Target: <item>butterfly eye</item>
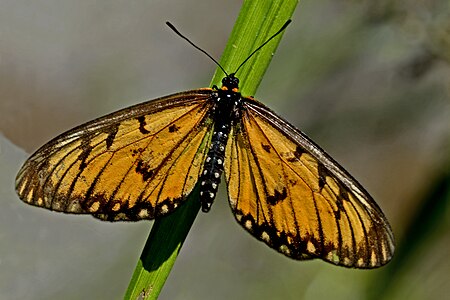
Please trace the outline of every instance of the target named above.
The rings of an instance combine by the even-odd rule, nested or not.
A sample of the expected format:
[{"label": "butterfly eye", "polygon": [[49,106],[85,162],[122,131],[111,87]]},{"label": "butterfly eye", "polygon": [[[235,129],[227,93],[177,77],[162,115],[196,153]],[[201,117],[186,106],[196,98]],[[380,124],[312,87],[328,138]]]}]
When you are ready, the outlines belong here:
[{"label": "butterfly eye", "polygon": [[229,90],[237,89],[239,84],[239,79],[235,77],[234,78],[234,74],[230,74],[230,75],[222,79],[222,85],[228,89]]}]

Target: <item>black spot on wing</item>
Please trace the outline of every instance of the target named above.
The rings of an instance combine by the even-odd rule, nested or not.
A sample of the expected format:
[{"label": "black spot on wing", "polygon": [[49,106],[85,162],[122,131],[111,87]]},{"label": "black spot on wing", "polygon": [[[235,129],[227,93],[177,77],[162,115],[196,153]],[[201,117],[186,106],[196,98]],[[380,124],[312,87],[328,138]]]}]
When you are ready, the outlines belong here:
[{"label": "black spot on wing", "polygon": [[336,212],[335,210],[334,212],[335,218],[338,220],[340,220],[341,216],[341,212],[345,212],[345,209],[343,205],[342,200],[338,197],[336,202],[337,208]]},{"label": "black spot on wing", "polygon": [[301,155],[306,152],[304,150],[304,149],[299,146],[297,146],[295,151],[294,152],[294,156],[298,159],[300,159]]},{"label": "black spot on wing", "polygon": [[143,162],[142,160],[138,160],[136,168],[136,172],[142,175],[144,181],[145,181],[149,180],[152,176],[154,172],[147,163]]},{"label": "black spot on wing", "polygon": [[326,176],[328,176],[328,170],[322,165],[324,164],[319,163],[318,166],[318,171],[319,187],[319,191],[323,191],[322,190],[326,183]]},{"label": "black spot on wing", "polygon": [[338,188],[336,195],[338,202],[346,201],[350,201],[349,196],[346,190],[346,189],[338,178],[332,175],[329,170],[325,168],[324,164],[319,163],[318,168],[319,185],[319,189],[322,190],[325,185],[327,184],[326,179],[327,181],[327,177],[333,181],[334,181]]},{"label": "black spot on wing", "polygon": [[148,134],[149,132],[145,127],[146,125],[145,116],[141,116],[137,118],[137,119],[139,123],[139,129],[142,134]]},{"label": "black spot on wing", "polygon": [[118,124],[111,128],[111,130],[108,135],[106,139],[106,143],[107,149],[111,149],[110,148],[112,145],[115,137],[118,131],[119,126]]},{"label": "black spot on wing", "polygon": [[274,205],[283,200],[287,198],[287,191],[285,186],[281,192],[275,189],[273,195],[268,195],[267,197],[267,201],[270,203],[268,204]]},{"label": "black spot on wing", "polygon": [[89,143],[89,141],[84,141],[81,146],[82,150],[82,152],[77,159],[81,161],[79,168],[80,171],[84,170],[86,167],[87,166],[86,161],[90,154],[92,150],[92,146]]},{"label": "black spot on wing", "polygon": [[270,153],[270,149],[271,149],[270,145],[265,144],[261,143],[262,147],[266,152]]},{"label": "black spot on wing", "polygon": [[334,191],[332,192],[336,194],[336,200],[337,210],[335,211],[334,212],[336,219],[340,220],[341,216],[341,212],[345,212],[345,209],[343,205],[343,201],[350,201],[348,194],[340,181],[330,173],[330,171],[326,169],[324,165],[319,163],[318,168],[319,190],[321,191],[327,183],[327,177],[333,180],[337,186],[338,188],[338,192]]},{"label": "black spot on wing", "polygon": [[291,162],[297,162],[299,159],[296,157],[291,157],[286,159],[288,160],[286,161]]},{"label": "black spot on wing", "polygon": [[172,132],[177,132],[180,128],[178,127],[174,124],[173,124],[171,125],[170,125],[168,129],[169,129],[169,132],[174,133]]},{"label": "black spot on wing", "polygon": [[132,157],[136,157],[134,156],[141,154],[144,150],[143,148],[139,148],[137,149],[132,149],[131,152]]},{"label": "black spot on wing", "polygon": [[337,196],[338,201],[342,202],[343,201],[350,201],[350,200],[346,191],[339,185],[339,194]]},{"label": "black spot on wing", "polygon": [[293,152],[292,153],[293,157],[288,158],[287,161],[290,162],[295,162],[299,161],[302,154],[305,153],[304,149],[299,146],[297,146],[295,151]]}]

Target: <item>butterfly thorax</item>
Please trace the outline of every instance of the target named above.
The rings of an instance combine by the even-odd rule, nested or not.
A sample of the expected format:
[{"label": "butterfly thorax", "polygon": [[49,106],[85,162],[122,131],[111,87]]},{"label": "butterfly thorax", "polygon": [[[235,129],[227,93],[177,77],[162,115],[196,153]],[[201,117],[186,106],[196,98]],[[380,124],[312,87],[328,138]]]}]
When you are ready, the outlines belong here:
[{"label": "butterfly thorax", "polygon": [[240,117],[240,113],[242,104],[241,95],[238,90],[238,86],[239,80],[231,74],[222,80],[222,88],[215,91],[213,100],[215,104],[211,111],[211,116],[214,122],[214,129],[211,141],[211,145],[206,157],[202,173],[200,177],[200,198],[203,212],[209,211],[216,196],[217,190],[221,180],[221,175],[224,169],[225,150],[231,128]]}]

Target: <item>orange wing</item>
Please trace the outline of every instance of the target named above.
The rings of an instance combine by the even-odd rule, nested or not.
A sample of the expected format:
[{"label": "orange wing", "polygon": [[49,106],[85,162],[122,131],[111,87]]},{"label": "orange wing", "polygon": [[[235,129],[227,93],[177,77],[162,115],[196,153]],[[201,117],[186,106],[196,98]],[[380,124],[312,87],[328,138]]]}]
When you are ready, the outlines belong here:
[{"label": "orange wing", "polygon": [[237,220],[242,226],[257,238],[276,250],[294,259],[305,259],[320,258],[331,263],[348,267],[365,268],[374,268],[385,264],[391,259],[394,249],[393,235],[389,225],[381,210],[367,192],[340,166],[328,155],[301,132],[262,104],[251,98],[246,97],[241,122],[234,127],[230,137],[234,138],[227,144],[225,174],[227,180],[230,205]]},{"label": "orange wing", "polygon": [[176,94],[130,107],[82,125],[59,136],[38,150],[26,161],[16,178],[16,189],[21,199],[27,203],[49,209],[68,213],[91,214],[99,218],[112,221],[127,220],[151,219],[172,211],[186,198],[197,182],[210,141],[212,122],[208,114],[211,104],[212,89],[201,89]]}]

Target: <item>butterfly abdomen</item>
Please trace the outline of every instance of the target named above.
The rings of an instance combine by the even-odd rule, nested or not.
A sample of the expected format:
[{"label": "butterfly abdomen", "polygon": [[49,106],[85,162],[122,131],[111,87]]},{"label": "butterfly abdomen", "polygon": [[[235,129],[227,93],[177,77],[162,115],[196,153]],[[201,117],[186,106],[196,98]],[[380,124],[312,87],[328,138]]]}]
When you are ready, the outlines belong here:
[{"label": "butterfly abdomen", "polygon": [[202,206],[202,211],[207,212],[209,211],[214,201],[224,168],[225,151],[231,127],[238,116],[239,107],[241,98],[240,93],[229,90],[218,90],[214,98],[215,105],[212,111],[212,116],[214,123],[214,130],[211,141],[211,145],[206,157],[202,173],[200,177],[200,199]]},{"label": "butterfly abdomen", "polygon": [[200,180],[200,198],[202,205],[202,211],[207,212],[209,211],[214,200],[221,180],[221,175],[224,169],[224,157],[226,144],[228,139],[228,135],[230,130],[229,125],[224,125],[220,128],[215,128],[216,130],[213,134],[210,149],[207,154],[204,165],[203,171]]}]

